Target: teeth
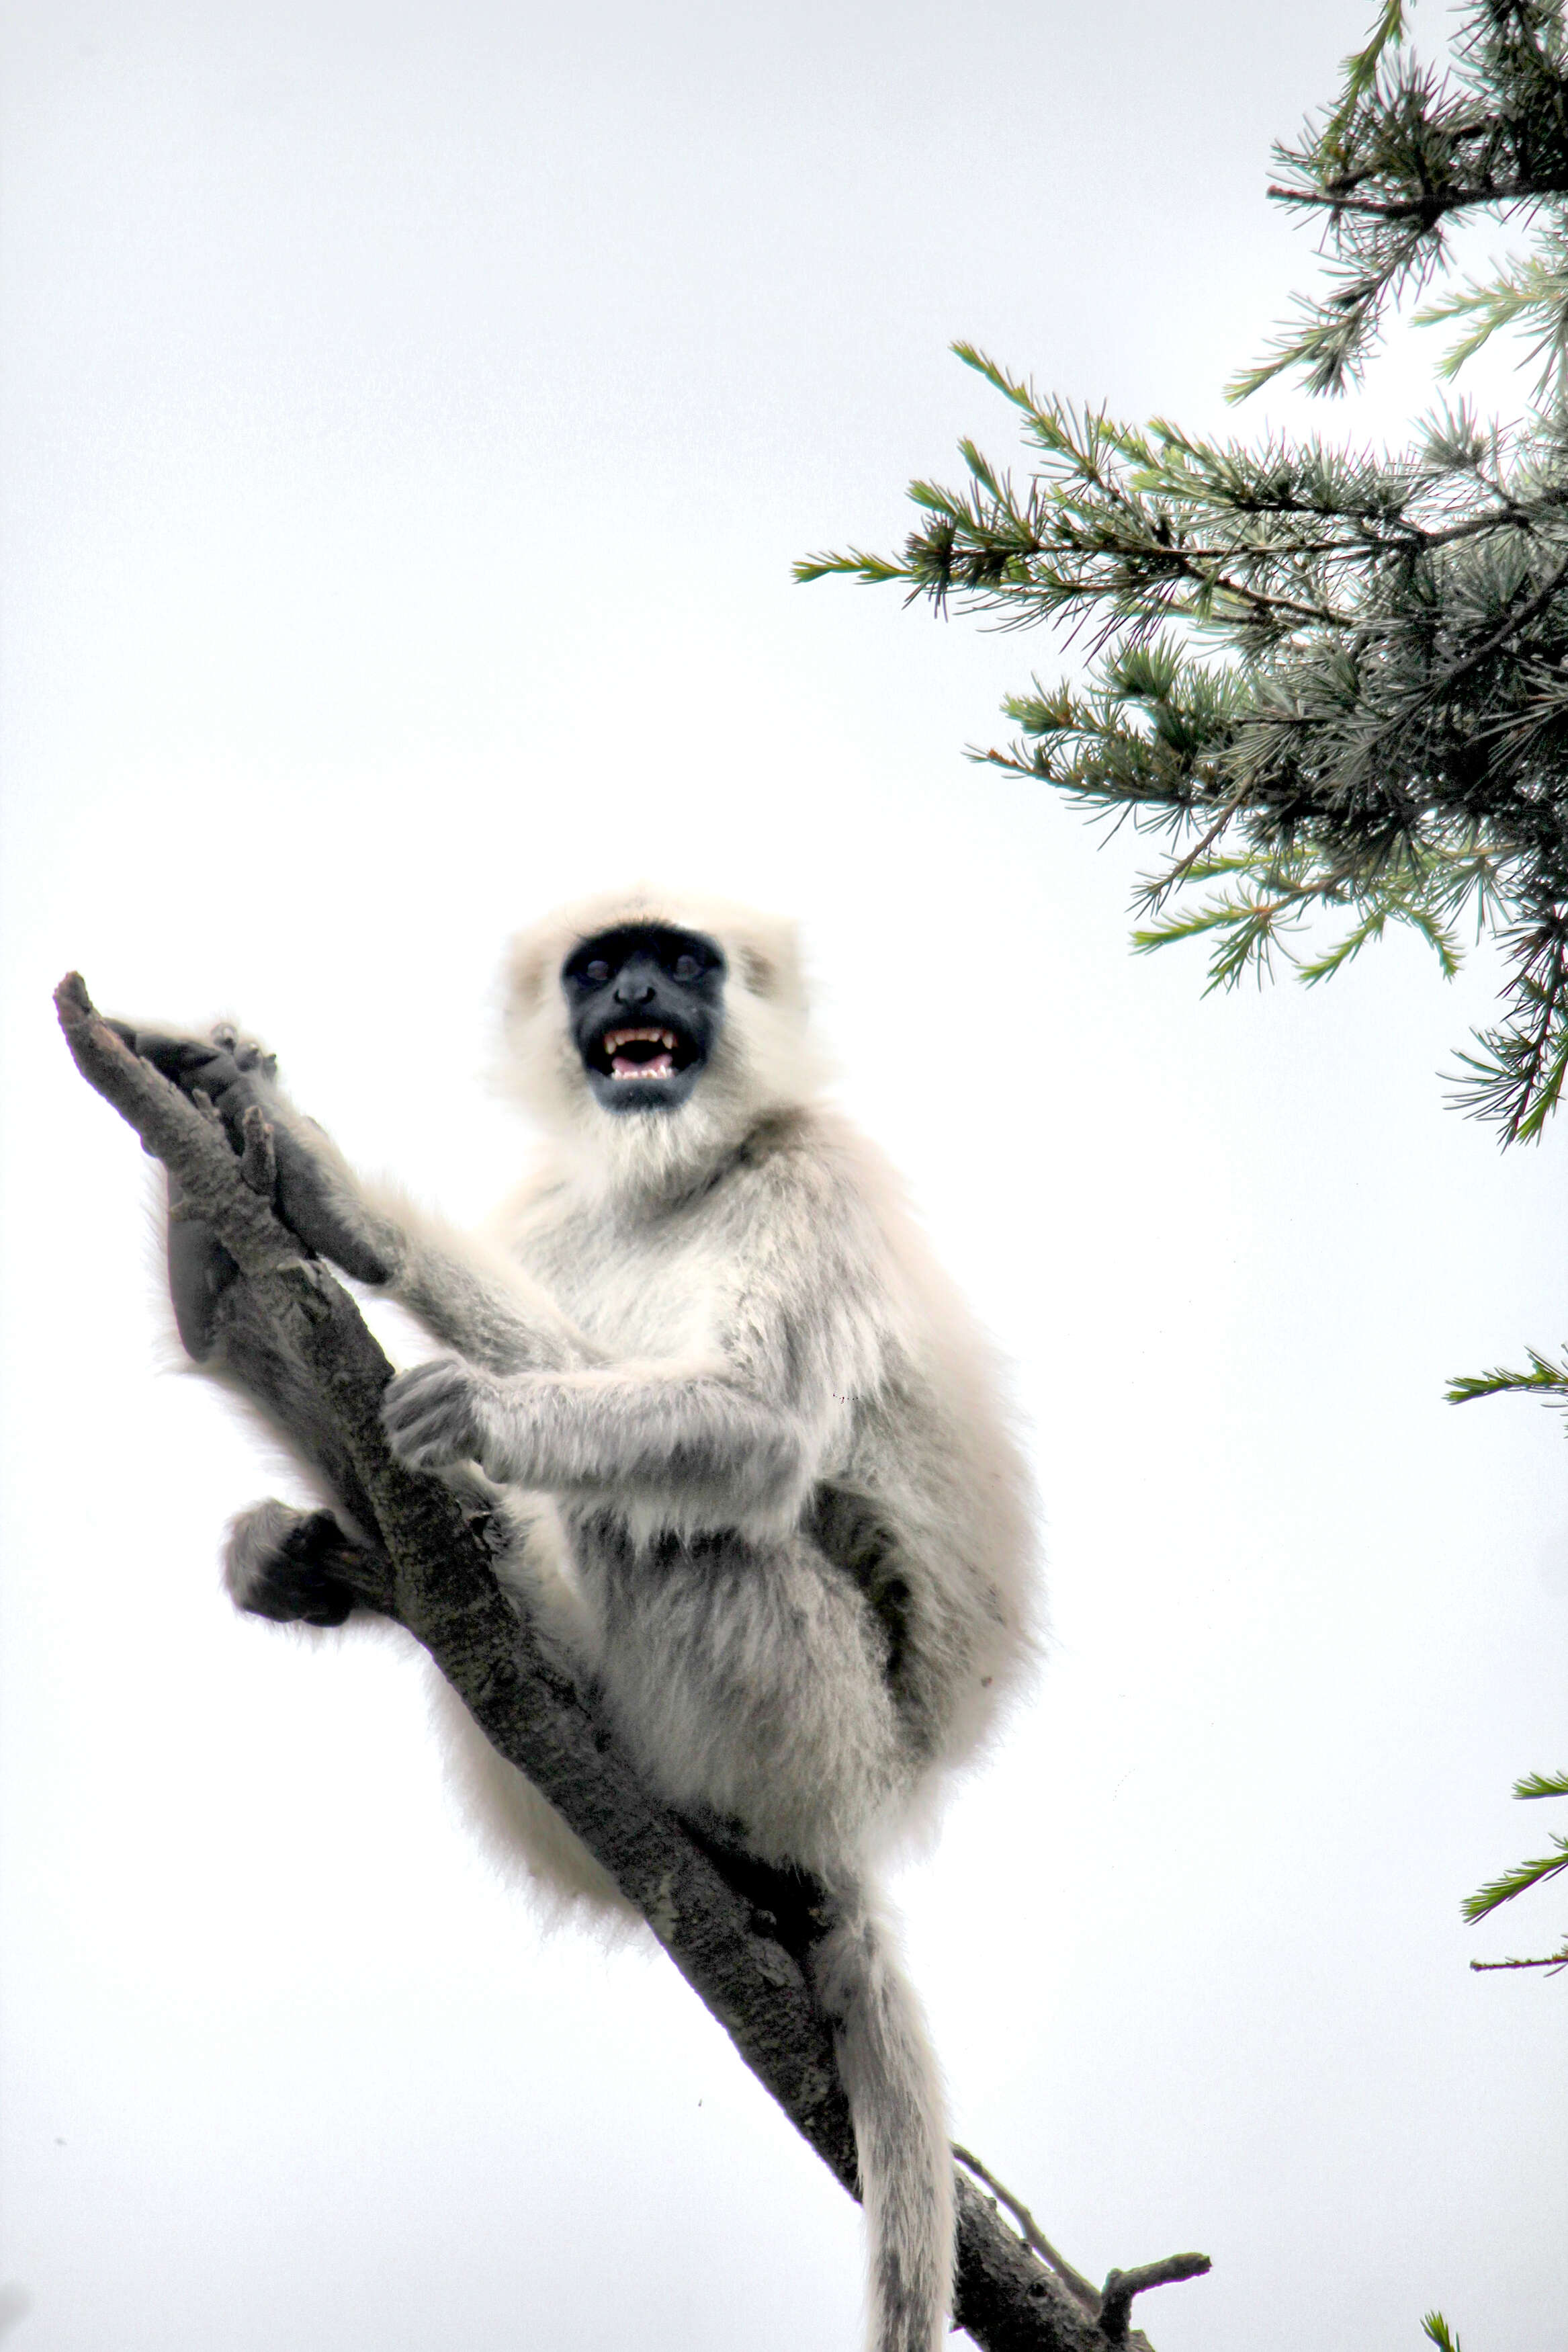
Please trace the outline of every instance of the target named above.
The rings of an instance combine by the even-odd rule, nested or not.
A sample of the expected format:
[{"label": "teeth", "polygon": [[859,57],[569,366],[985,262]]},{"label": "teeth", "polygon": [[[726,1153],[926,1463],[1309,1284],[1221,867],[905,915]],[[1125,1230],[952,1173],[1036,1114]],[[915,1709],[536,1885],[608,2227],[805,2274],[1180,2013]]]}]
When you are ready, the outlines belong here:
[{"label": "teeth", "polygon": [[674,1034],[666,1029],[652,1027],[634,1027],[616,1030],[606,1034],[602,1041],[603,1051],[612,1055],[626,1044],[633,1042],[652,1042],[659,1044],[667,1051],[674,1053],[677,1043]]},{"label": "teeth", "polygon": [[[604,1034],[600,1047],[612,1064],[610,1075],[615,1081],[662,1080],[673,1078],[675,1074],[672,1059],[679,1042],[674,1033],[664,1027],[648,1025],[616,1029]],[[618,1060],[622,1048],[633,1043],[649,1043],[662,1048],[661,1053],[644,1062],[628,1063]]]}]

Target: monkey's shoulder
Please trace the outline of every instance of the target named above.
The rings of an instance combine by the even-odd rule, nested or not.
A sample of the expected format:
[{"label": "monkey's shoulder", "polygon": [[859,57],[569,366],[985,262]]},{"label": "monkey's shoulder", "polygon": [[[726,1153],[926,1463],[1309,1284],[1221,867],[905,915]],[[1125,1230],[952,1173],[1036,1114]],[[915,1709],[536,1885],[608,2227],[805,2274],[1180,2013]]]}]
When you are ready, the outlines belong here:
[{"label": "monkey's shoulder", "polygon": [[759,1124],[711,1189],[716,1217],[762,1235],[781,1235],[810,1253],[860,1259],[880,1267],[917,1244],[903,1182],[878,1147],[837,1111],[817,1105],[791,1109]]}]

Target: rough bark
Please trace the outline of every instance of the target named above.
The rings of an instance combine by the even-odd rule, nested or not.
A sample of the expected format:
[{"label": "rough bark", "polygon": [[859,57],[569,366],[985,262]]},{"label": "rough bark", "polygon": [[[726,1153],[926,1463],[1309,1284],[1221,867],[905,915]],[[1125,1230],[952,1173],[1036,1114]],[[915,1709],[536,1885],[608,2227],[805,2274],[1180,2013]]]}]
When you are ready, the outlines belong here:
[{"label": "rough bark", "polygon": [[[391,1567],[384,1578],[367,1556],[355,1582],[362,1604],[395,1617],[423,1644],[496,1747],[542,1790],[643,1916],[659,1942],[770,2094],[846,2189],[856,2194],[854,2140],[828,2023],[813,1999],[804,1961],[820,1924],[810,1884],[712,1849],[650,1799],[612,1740],[519,1622],[493,1578],[483,1543],[440,1480],[408,1473],[391,1454],[381,1430],[380,1398],[392,1369],[348,1293],[276,1218],[256,1181],[265,1146],[236,1157],[221,1129],[98,1017],[78,976],[71,974],[55,994],[61,1027],[80,1073],[119,1111],[168,1171],[183,1214],[210,1224],[240,1269],[220,1304],[233,1368],[285,1347],[306,1370],[320,1465],[378,1535]],[[1145,2346],[1142,2336],[1118,2337],[1004,2224],[995,2204],[959,2169],[956,2319],[987,2352],[1105,2352],[1110,2340]]]}]

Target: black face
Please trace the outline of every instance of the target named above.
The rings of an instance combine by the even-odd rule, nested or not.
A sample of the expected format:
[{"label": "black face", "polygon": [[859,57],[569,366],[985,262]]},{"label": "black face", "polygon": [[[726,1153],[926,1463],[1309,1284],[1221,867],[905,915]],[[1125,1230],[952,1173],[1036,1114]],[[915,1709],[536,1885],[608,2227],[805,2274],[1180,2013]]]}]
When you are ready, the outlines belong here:
[{"label": "black face", "polygon": [[650,923],[618,928],[582,941],[563,964],[561,978],[571,1029],[594,1099],[612,1112],[652,1111],[675,1108],[688,1098],[706,1066],[722,1025],[725,961],[716,942],[703,935]]}]

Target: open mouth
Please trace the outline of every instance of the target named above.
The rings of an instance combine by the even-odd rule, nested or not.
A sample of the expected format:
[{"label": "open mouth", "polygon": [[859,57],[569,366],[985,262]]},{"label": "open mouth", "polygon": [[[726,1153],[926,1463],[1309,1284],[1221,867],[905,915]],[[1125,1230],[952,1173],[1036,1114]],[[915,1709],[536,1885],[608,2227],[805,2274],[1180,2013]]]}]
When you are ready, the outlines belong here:
[{"label": "open mouth", "polygon": [[672,1028],[661,1026],[632,1026],[609,1029],[591,1051],[588,1062],[600,1075],[619,1082],[668,1080],[689,1067],[699,1057],[695,1043]]}]

